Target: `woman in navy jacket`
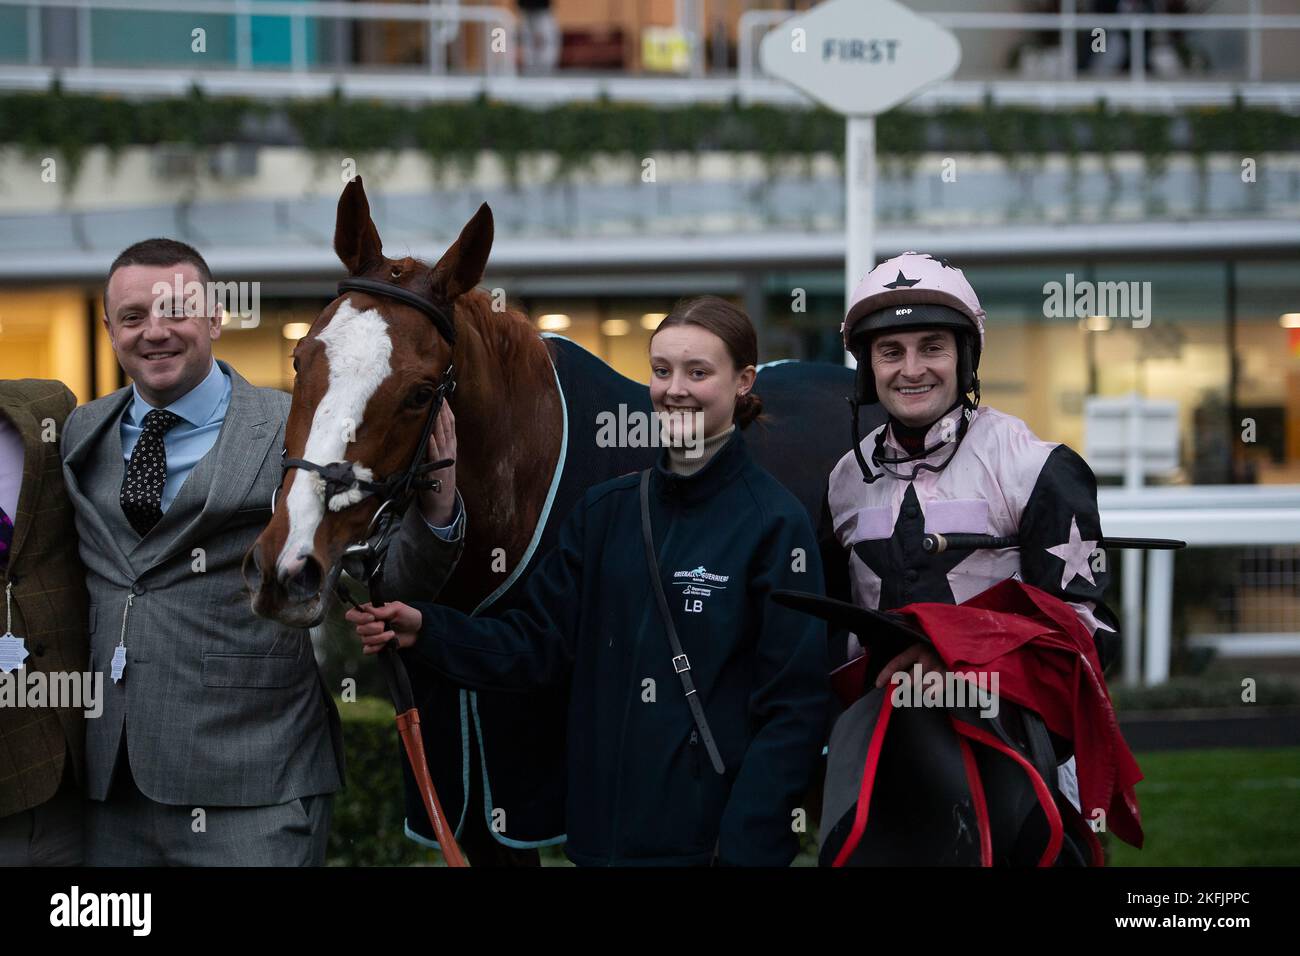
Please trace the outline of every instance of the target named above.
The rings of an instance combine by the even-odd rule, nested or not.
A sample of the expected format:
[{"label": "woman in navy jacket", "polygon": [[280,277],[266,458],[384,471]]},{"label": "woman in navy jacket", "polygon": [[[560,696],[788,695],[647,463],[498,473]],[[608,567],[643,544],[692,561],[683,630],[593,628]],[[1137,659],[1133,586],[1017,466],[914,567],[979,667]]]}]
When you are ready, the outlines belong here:
[{"label": "woman in navy jacket", "polygon": [[567,855],[579,865],[788,865],[798,851],[805,790],[821,752],[828,697],[824,624],[769,601],[773,589],[823,590],[817,540],[800,502],[751,459],[740,432],[762,411],[753,391],[757,338],[746,314],[720,298],[683,301],[661,324],[651,340],[651,400],[673,442],[650,474],[650,512],[660,579],[724,772],[717,773],[688,706],[649,578],[642,534],[638,474],[594,486],[564,522],[556,545],[526,582],[526,601],[498,618],[472,617],[438,605],[392,603],[347,614],[370,653],[394,638],[454,682],[476,689],[522,689],[571,680],[568,732]]}]

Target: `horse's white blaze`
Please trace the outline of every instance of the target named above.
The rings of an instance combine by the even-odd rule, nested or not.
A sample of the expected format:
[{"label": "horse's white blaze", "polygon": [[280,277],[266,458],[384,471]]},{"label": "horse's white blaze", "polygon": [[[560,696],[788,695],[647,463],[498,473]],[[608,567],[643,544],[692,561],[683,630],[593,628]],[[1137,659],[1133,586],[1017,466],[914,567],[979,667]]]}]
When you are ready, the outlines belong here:
[{"label": "horse's white blaze", "polygon": [[[329,375],[328,387],[314,414],[302,458],[322,465],[345,460],[350,435],[355,435],[362,425],[363,415],[370,398],[391,373],[392,343],[385,320],[373,308],[360,313],[345,299],[318,338],[325,346]],[[296,572],[313,549],[314,537],[326,508],[324,480],[315,473],[298,469],[286,500],[290,530],[276,563],[279,576]],[[359,489],[334,495],[327,506],[337,511],[361,498]],[[357,462],[354,472],[364,479],[373,477],[371,471]]]}]

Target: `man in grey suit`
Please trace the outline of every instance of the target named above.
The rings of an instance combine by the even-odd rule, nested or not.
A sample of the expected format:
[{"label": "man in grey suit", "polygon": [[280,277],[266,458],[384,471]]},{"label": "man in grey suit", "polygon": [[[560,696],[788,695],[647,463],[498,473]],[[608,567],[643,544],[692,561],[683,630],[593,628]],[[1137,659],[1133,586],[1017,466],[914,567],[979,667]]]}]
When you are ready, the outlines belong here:
[{"label": "man in grey suit", "polygon": [[253,387],[230,366],[212,359],[212,344],[221,334],[221,312],[167,303],[157,290],[197,281],[207,290],[212,277],[199,252],[182,243],[154,238],[127,248],[112,265],[105,294],[105,323],[118,360],[134,384],[73,411],[62,432],[63,469],[75,513],[90,599],[90,668],[105,674],[103,716],[87,722],[86,758],[89,804],[85,855],[90,865],[318,865],[323,863],[334,792],[343,785],[342,739],[338,713],[320,675],[307,630],[289,628],[253,615],[241,574],[242,559],[270,516],[290,398],[278,390]]},{"label": "man in grey suit", "polygon": [[[342,732],[334,702],[320,677],[308,633],[254,616],[239,567],[269,518],[291,397],[275,389],[254,388],[229,365],[212,359],[212,344],[221,333],[221,314],[167,312],[154,287],[211,283],[208,267],[195,248],[167,239],[149,239],[122,252],[109,270],[103,317],[118,360],[135,384],[72,412],[62,434],[62,454],[90,589],[91,670],[104,671],[104,715],[87,723],[86,768],[89,802],[85,856],[91,865],[317,865],[324,861],[333,793],[343,784]],[[465,518],[452,467],[442,472],[443,489],[423,492],[407,512],[391,547],[385,578],[401,582],[423,601],[435,598],[463,550]],[[430,442],[430,460],[455,457],[455,433],[450,408],[445,407]]]}]

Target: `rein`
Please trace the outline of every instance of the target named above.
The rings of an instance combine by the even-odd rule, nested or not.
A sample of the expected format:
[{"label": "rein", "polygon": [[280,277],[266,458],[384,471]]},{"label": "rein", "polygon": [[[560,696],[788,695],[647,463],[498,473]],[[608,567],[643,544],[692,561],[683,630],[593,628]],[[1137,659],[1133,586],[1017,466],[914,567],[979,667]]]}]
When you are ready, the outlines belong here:
[{"label": "rein", "polygon": [[[424,476],[455,463],[452,459],[426,462],[428,441],[445,400],[456,390],[455,367],[450,361],[439,379],[418,444],[406,469],[375,480],[361,478],[355,462],[344,460],[323,465],[299,458],[283,458],[281,483],[291,468],[314,472],[323,480],[326,508],[333,497],[356,489],[381,501],[362,540],[346,548],[340,564],[353,578],[368,585],[372,606],[379,607],[385,603],[380,591],[383,564],[391,538],[416,491],[426,489],[441,491],[441,480]],[[397,650],[396,640],[387,642],[377,656],[396,711],[399,734],[431,822],[449,866],[467,866],[434,789],[425,754],[419,720],[409,676]],[[337,294],[356,291],[401,302],[416,309],[432,321],[437,332],[453,348],[456,340],[454,324],[443,307],[390,282],[352,277],[339,282]],[[337,598],[355,609],[361,610],[335,574],[333,587]]]}]

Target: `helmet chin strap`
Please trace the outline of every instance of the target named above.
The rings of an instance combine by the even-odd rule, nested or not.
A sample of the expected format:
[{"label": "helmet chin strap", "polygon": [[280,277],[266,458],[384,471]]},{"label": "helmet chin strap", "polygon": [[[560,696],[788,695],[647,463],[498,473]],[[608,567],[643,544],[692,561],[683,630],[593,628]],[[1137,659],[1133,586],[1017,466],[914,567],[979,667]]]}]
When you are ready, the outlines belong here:
[{"label": "helmet chin strap", "polygon": [[[916,453],[898,457],[886,457],[883,452],[885,436],[889,427],[881,428],[876,436],[871,460],[883,470],[878,474],[873,474],[862,453],[859,416],[860,404],[851,398],[853,451],[865,483],[871,484],[888,474],[896,478],[911,480],[922,470],[940,472],[948,465],[968,430],[971,414],[979,405],[979,386],[976,378],[973,401],[964,394],[943,414],[947,414],[960,405],[963,409],[953,441],[942,440]],[[938,465],[931,465],[925,460],[948,444],[952,445],[952,452]],[[916,461],[920,462],[908,476],[893,470],[892,466],[907,464]],[[891,415],[889,421],[891,425],[897,420]]]}]

